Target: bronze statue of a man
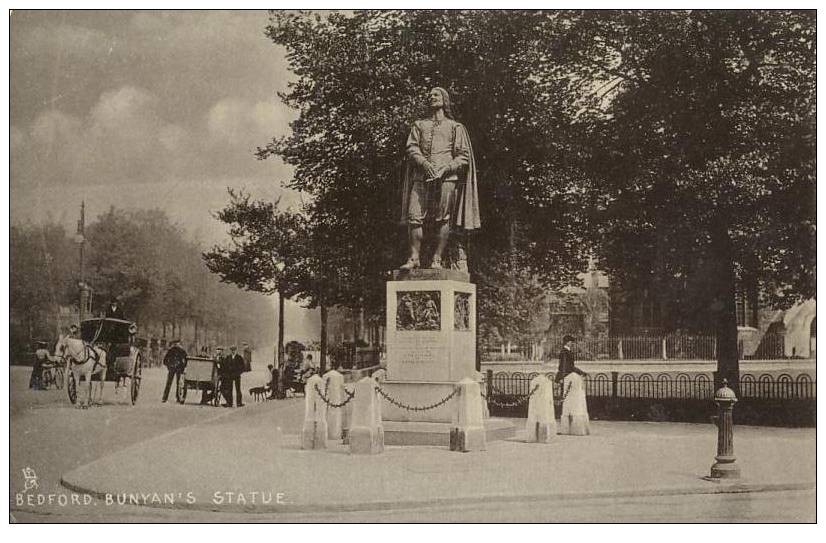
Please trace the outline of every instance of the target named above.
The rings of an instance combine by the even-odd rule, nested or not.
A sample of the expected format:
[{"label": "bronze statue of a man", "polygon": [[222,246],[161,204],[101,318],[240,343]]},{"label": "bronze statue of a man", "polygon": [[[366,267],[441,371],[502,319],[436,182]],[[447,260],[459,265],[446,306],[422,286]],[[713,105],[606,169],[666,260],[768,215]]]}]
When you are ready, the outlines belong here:
[{"label": "bronze statue of a man", "polygon": [[[464,126],[453,119],[448,92],[438,86],[429,92],[430,117],[415,122],[410,132],[406,146],[406,162],[403,172],[402,223],[408,226],[410,249],[409,259],[401,267],[402,271],[421,267],[420,253],[423,235],[423,225],[432,221],[436,225],[437,241],[430,268],[438,269],[443,267],[443,257],[451,232],[457,233],[477,229],[481,226],[479,208],[475,162],[469,136]],[[467,271],[466,260],[463,255],[451,263],[454,269]]]}]

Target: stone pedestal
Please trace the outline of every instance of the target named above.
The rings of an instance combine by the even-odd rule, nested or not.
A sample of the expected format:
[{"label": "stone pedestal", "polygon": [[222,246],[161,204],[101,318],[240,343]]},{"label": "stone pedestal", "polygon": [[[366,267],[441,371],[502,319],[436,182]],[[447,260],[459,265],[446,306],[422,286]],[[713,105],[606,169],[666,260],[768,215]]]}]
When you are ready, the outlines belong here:
[{"label": "stone pedestal", "polygon": [[[466,273],[449,270],[433,270],[426,269],[394,274],[396,280],[387,282],[387,380],[380,385],[388,394],[405,404],[413,406],[433,405],[451,393],[456,383],[463,379],[475,377],[476,339],[476,290]],[[392,405],[386,406],[384,420],[395,421],[451,422],[454,409],[450,400],[438,409],[423,411],[409,411]]]},{"label": "stone pedestal", "polygon": [[[386,334],[387,356],[386,380],[380,383],[381,389],[396,401],[407,407],[428,407],[439,403],[453,392],[456,384],[465,379],[476,380],[476,286],[470,282],[468,273],[451,270],[418,269],[407,272],[395,272],[392,281],[387,282],[387,309]],[[382,402],[383,418],[394,433],[394,442],[409,444],[447,443],[458,406],[456,396],[433,409],[413,410],[394,405],[387,401]],[[489,430],[486,423],[483,432],[487,431],[489,439],[495,432],[498,437],[507,436],[502,427],[508,425],[494,424]],[[405,427],[410,429],[409,435],[405,436]]]}]

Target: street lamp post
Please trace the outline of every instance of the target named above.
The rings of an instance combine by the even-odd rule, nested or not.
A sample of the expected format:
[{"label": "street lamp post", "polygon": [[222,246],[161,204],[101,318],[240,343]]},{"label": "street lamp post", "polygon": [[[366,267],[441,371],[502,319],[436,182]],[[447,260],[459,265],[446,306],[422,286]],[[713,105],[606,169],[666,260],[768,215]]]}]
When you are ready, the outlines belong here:
[{"label": "street lamp post", "polygon": [[734,391],[728,387],[728,381],[724,378],[721,388],[715,393],[714,400],[718,407],[718,433],[717,454],[715,458],[715,463],[711,466],[710,479],[735,479],[740,478],[740,469],[736,462],[733,443],[733,421],[732,414],[734,405],[737,401]]},{"label": "street lamp post", "polygon": [[79,247],[79,281],[78,285],[80,293],[79,300],[79,321],[82,322],[85,317],[85,313],[89,298],[89,289],[85,282],[84,256],[85,242],[85,202],[81,202],[80,218],[78,222],[75,240]]}]

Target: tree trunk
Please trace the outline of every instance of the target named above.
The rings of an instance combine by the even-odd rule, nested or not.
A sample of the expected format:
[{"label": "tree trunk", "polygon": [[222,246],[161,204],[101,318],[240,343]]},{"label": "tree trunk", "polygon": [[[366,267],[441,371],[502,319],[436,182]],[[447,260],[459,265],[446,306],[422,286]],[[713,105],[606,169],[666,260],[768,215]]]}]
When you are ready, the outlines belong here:
[{"label": "tree trunk", "polygon": [[284,367],[284,309],[285,303],[283,291],[279,290],[278,293],[279,302],[278,319],[278,341],[277,345],[278,357],[278,368]]},{"label": "tree trunk", "polygon": [[718,281],[716,285],[714,301],[714,308],[716,313],[717,361],[717,373],[715,383],[715,390],[720,386],[723,378],[727,379],[729,385],[739,396],[739,361],[737,319],[736,312],[736,280],[734,268],[732,242],[726,226],[716,228],[712,237],[712,254],[717,272]]},{"label": "tree trunk", "polygon": [[322,374],[326,373],[327,367],[327,329],[328,311],[326,305],[321,305],[320,308],[321,321],[320,342],[320,369]]}]

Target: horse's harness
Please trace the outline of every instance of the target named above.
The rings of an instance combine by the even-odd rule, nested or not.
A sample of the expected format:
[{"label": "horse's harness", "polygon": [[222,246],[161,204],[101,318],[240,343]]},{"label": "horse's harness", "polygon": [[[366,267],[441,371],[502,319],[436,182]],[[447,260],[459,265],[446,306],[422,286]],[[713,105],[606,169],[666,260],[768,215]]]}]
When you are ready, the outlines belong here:
[{"label": "horse's harness", "polygon": [[[91,342],[87,342],[83,340],[85,357],[82,362],[75,360],[73,356],[66,357],[64,354],[63,359],[69,359],[77,365],[85,363],[90,359],[94,361],[94,364],[92,368],[92,373],[100,366],[106,367],[106,364],[101,362],[100,357],[93,347],[103,328],[103,321],[101,321],[100,325]],[[67,368],[69,367],[67,363]]]}]

